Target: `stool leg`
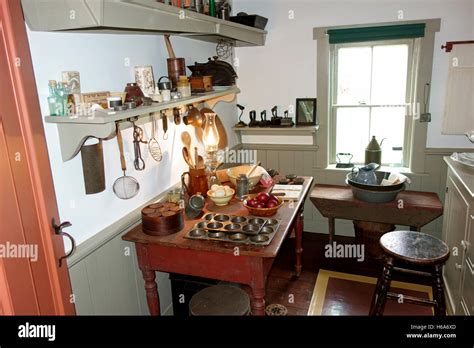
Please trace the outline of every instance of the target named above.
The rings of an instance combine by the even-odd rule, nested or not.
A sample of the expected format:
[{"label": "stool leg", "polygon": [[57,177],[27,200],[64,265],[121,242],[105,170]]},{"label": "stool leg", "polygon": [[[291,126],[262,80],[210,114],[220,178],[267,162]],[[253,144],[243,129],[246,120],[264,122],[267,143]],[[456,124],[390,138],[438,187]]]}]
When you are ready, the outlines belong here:
[{"label": "stool leg", "polygon": [[432,282],[433,297],[436,303],[434,308],[435,316],[446,316],[446,308],[444,292],[444,284],[442,276],[442,265],[435,265],[434,268],[432,278],[433,284]]},{"label": "stool leg", "polygon": [[391,280],[393,268],[393,258],[385,256],[384,265],[382,274],[379,278],[374,293],[370,310],[369,315],[373,316],[382,315],[384,310],[387,297],[387,293],[390,287]]}]

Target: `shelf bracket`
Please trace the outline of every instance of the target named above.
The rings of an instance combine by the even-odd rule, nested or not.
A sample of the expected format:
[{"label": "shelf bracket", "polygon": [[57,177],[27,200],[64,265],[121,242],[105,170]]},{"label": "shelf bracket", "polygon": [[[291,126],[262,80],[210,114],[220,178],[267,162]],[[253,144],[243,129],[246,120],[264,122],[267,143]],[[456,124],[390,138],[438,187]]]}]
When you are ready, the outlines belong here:
[{"label": "shelf bracket", "polygon": [[61,150],[61,154],[63,162],[69,161],[77,155],[88,138],[96,138],[106,140],[113,138],[115,135],[115,123],[100,124],[83,124],[63,123],[57,124],[58,128],[59,138]]},{"label": "shelf bracket", "polygon": [[235,92],[231,94],[229,94],[222,96],[206,100],[205,103],[209,108],[213,109],[217,103],[222,102],[231,102],[235,100],[236,96]]}]

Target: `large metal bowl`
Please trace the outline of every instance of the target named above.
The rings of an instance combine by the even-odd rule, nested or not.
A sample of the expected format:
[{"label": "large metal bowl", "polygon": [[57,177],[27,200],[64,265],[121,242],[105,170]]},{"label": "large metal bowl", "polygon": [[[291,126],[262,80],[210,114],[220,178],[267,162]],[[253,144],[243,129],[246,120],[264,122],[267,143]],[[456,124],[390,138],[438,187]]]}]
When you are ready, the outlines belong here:
[{"label": "large metal bowl", "polygon": [[346,184],[350,185],[354,196],[355,197],[360,200],[371,203],[386,203],[395,200],[398,194],[406,189],[406,183],[396,184],[398,185],[382,186],[380,185],[383,179],[389,178],[390,173],[386,172],[377,172],[376,173],[378,185],[371,185],[363,184],[356,182],[352,180],[352,173],[348,173],[346,177]]},{"label": "large metal bowl", "polygon": [[353,195],[359,200],[371,203],[386,203],[395,200],[398,194],[399,193],[405,190],[406,185],[403,183],[401,188],[393,191],[374,191],[363,189],[350,185],[352,189]]},{"label": "large metal bowl", "polygon": [[405,187],[405,183],[401,183],[396,185],[384,186],[381,185],[381,182],[389,177],[391,173],[387,172],[377,171],[375,173],[377,177],[377,185],[371,185],[359,183],[353,180],[352,179],[352,173],[348,173],[346,176],[346,183],[352,186],[360,189],[367,190],[375,192],[389,192],[396,191],[400,189]]}]

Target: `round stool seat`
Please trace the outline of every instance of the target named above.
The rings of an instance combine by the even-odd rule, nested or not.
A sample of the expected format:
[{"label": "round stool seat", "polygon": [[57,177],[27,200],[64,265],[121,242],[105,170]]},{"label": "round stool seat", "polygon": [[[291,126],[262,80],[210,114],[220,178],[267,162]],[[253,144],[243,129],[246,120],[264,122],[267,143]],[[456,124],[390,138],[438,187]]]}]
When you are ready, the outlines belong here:
[{"label": "round stool seat", "polygon": [[204,289],[195,294],[190,300],[189,309],[190,315],[195,316],[222,316],[226,315],[231,316],[245,316],[250,314],[250,302],[247,293],[238,287],[226,285],[215,285]]},{"label": "round stool seat", "polygon": [[408,262],[421,265],[431,265],[443,263],[449,258],[449,248],[444,242],[430,235],[424,233],[412,231],[394,231],[383,235],[380,239],[380,244],[382,248],[386,253],[395,258],[401,259]]}]

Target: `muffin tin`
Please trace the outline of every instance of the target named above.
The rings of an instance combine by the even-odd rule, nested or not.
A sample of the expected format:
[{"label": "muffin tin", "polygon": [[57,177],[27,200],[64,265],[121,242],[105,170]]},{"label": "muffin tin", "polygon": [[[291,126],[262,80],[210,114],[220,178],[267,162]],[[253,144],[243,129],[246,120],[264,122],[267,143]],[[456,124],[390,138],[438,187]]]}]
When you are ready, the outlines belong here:
[{"label": "muffin tin", "polygon": [[257,245],[267,245],[271,242],[281,223],[281,220],[269,218],[265,218],[253,216],[237,216],[222,214],[207,213],[201,221],[194,225],[192,229],[187,233],[185,237],[190,239],[211,240]]}]

